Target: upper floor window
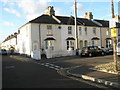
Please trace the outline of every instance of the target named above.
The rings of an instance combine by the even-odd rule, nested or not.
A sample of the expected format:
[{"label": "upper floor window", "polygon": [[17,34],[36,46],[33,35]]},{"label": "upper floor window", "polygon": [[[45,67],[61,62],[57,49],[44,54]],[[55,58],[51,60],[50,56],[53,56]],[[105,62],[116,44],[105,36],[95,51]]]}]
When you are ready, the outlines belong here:
[{"label": "upper floor window", "polygon": [[83,28],[79,27],[79,34],[82,35],[82,29]]},{"label": "upper floor window", "polygon": [[47,25],[47,35],[51,36],[52,34],[53,36],[52,27],[51,25]]},{"label": "upper floor window", "polygon": [[47,29],[52,29],[52,25],[47,25]]},{"label": "upper floor window", "polygon": [[70,25],[68,28],[68,34],[72,34],[72,27]]},{"label": "upper floor window", "polygon": [[85,27],[85,33],[87,36],[87,27]]},{"label": "upper floor window", "polygon": [[26,38],[28,35],[28,26],[26,26]]},{"label": "upper floor window", "polygon": [[106,35],[109,35],[109,29],[106,30]]},{"label": "upper floor window", "polygon": [[96,28],[93,28],[93,34],[96,34]]}]

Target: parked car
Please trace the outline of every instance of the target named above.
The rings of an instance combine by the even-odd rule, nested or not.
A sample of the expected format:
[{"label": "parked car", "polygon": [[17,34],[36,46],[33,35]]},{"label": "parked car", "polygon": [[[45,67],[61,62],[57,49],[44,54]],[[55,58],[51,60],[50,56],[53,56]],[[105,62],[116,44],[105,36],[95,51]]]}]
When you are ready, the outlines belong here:
[{"label": "parked car", "polygon": [[0,52],[0,54],[5,55],[7,55],[7,53],[6,49],[1,49]]},{"label": "parked car", "polygon": [[111,54],[112,56],[113,52],[113,47],[109,47],[111,48],[106,48],[106,50],[107,54]]},{"label": "parked car", "polygon": [[120,42],[118,42],[117,45],[117,55],[120,56]]},{"label": "parked car", "polygon": [[107,52],[106,48],[99,46],[97,47],[101,49],[104,51],[105,55]]},{"label": "parked car", "polygon": [[88,47],[83,47],[81,51],[81,56],[90,56],[91,57],[92,56],[105,55],[105,53],[103,49],[99,48],[99,46],[86,46]]}]

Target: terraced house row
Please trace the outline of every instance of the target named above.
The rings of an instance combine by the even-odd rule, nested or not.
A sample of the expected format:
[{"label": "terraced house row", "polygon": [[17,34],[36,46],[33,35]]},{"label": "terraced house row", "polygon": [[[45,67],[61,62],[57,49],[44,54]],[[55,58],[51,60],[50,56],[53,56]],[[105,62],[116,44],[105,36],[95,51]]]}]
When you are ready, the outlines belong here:
[{"label": "terraced house row", "polygon": [[[3,49],[4,48],[7,49],[7,50],[12,47],[16,53],[23,54],[24,54],[38,60],[42,58],[41,57],[42,55],[46,55],[47,58],[51,58],[60,56],[75,55],[76,53],[76,49],[80,49],[83,47],[88,46],[101,46],[107,48],[111,47],[112,45],[111,32],[109,26],[109,21],[105,20],[103,20],[93,19],[93,17],[92,12],[89,12],[85,13],[85,17],[83,18],[77,18],[77,22],[78,38],[78,48],[76,46],[75,39],[76,41],[75,32],[75,25],[74,21],[75,21],[73,16],[56,16],[55,14],[54,7],[50,6],[49,6],[44,14],[28,22],[24,25],[19,28],[17,33],[15,33],[12,35],[6,38],[1,45]],[[120,41],[120,30],[118,27],[117,32],[117,40]],[[116,16],[115,20],[119,20],[119,18],[120,17]],[[120,26],[120,24],[118,23],[117,24],[119,28]]]}]

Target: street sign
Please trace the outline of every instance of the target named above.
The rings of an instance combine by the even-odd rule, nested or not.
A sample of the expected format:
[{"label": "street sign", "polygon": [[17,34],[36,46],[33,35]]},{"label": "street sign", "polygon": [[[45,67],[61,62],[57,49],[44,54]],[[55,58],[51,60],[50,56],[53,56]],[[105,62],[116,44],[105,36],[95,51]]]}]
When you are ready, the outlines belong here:
[{"label": "street sign", "polygon": [[109,25],[110,28],[115,28],[116,26],[116,20],[114,18],[110,20]]},{"label": "street sign", "polygon": [[116,28],[112,28],[111,31],[111,37],[117,37],[117,29]]}]

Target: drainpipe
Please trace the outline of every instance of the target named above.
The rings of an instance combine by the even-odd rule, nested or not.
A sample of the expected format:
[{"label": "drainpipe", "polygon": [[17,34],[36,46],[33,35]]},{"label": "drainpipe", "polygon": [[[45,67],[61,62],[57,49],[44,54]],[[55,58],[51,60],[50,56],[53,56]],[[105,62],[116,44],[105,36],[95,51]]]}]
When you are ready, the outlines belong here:
[{"label": "drainpipe", "polygon": [[41,59],[41,29],[40,28],[41,24],[39,24],[39,59]]},{"label": "drainpipe", "polygon": [[100,25],[100,34],[101,44],[101,48],[102,46],[102,31],[101,30],[102,30]]},{"label": "drainpipe", "polygon": [[40,24],[39,25],[39,49],[41,53],[41,35]]}]

